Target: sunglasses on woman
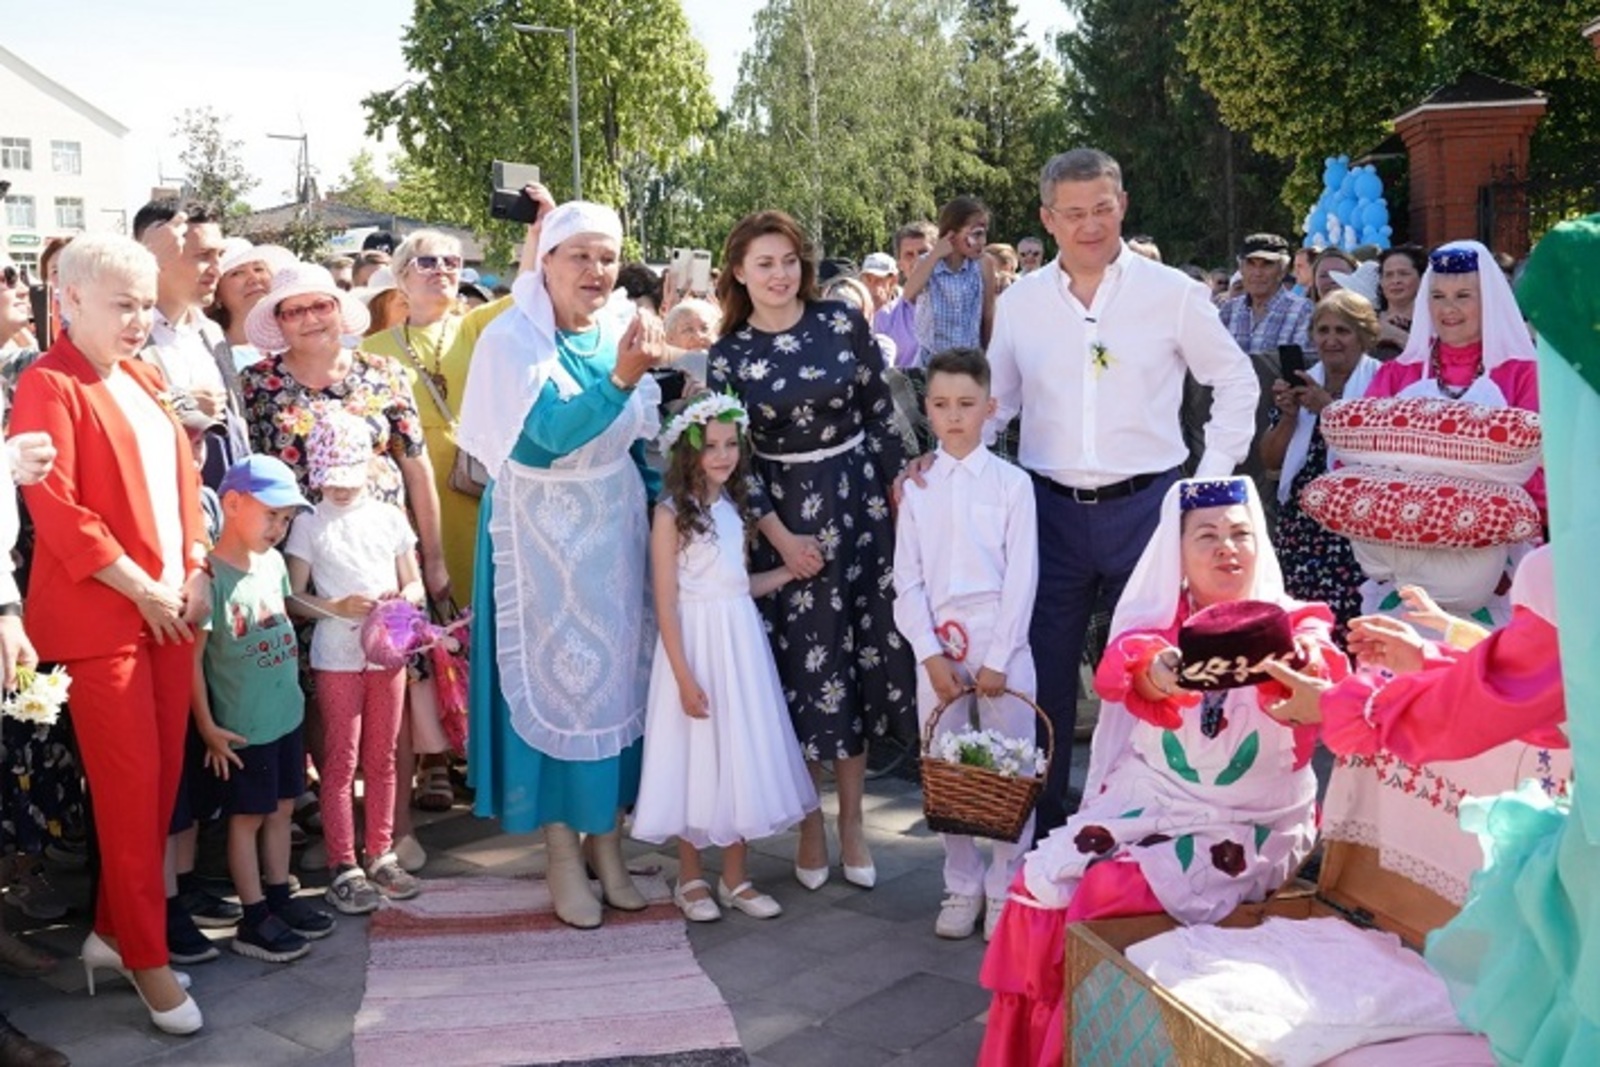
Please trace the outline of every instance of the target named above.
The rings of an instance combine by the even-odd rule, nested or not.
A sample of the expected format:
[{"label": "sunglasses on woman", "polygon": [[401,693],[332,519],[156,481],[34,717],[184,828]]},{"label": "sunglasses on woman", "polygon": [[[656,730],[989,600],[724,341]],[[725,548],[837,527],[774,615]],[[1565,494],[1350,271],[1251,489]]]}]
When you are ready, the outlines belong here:
[{"label": "sunglasses on woman", "polygon": [[427,254],[414,256],[412,263],[418,270],[429,273],[434,273],[442,271],[455,271],[461,268],[463,261],[461,256],[447,254],[443,255]]},{"label": "sunglasses on woman", "polygon": [[279,321],[287,323],[294,323],[311,314],[319,318],[325,317],[336,311],[339,306],[337,301],[332,299],[321,299],[309,304],[290,307],[279,307],[276,311],[276,317]]},{"label": "sunglasses on woman", "polygon": [[0,282],[3,282],[3,287],[8,289],[16,287],[20,284],[28,284],[29,278],[26,271],[13,265],[8,265],[0,269]]}]

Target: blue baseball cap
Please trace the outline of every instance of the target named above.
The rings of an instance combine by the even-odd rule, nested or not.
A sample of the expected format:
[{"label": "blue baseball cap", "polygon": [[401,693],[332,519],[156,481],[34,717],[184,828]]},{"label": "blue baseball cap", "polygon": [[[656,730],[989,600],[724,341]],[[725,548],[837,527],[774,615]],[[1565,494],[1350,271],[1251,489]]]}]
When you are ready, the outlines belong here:
[{"label": "blue baseball cap", "polygon": [[230,492],[240,492],[250,495],[268,507],[294,507],[306,511],[313,510],[313,506],[302,493],[292,470],[280,460],[272,456],[253,454],[237,462],[227,470],[218,488],[219,498]]}]

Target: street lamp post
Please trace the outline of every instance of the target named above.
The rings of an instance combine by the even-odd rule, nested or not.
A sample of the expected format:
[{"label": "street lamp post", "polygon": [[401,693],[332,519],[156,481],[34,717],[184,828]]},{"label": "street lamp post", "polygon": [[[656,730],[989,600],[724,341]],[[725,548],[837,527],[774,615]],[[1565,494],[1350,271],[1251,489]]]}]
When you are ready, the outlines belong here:
[{"label": "street lamp post", "polygon": [[572,27],[552,27],[513,23],[512,28],[518,32],[531,35],[538,34],[550,34],[566,36],[570,81],[569,94],[573,183],[573,199],[581,199],[581,157],[579,115],[579,87],[576,48],[576,29]]}]

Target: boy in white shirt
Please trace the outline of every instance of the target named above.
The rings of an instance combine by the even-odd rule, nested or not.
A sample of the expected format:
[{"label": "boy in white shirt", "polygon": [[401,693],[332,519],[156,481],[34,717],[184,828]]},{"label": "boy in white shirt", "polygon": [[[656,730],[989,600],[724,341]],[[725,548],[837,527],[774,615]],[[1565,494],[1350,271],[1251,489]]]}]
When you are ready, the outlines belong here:
[{"label": "boy in white shirt", "polygon": [[[927,365],[926,410],[939,447],[921,486],[908,481],[898,516],[894,570],[896,623],[922,664],[918,686],[919,715],[924,725],[935,708],[970,684],[976,687],[981,725],[1016,737],[1033,738],[1036,719],[1030,706],[1002,693],[1006,688],[1034,697],[1035,671],[1028,638],[1039,568],[1034,490],[1027,473],[993,455],[982,443],[983,423],[995,413],[988,362],[978,349],[956,348],[936,354]],[[1032,817],[1015,843],[995,841],[987,869],[974,837],[945,834],[945,897],[934,931],[943,938],[971,936],[988,899],[983,933],[987,940],[999,919],[1012,880],[1032,840]],[[940,718],[939,732],[957,732],[967,727],[968,709],[957,704]]]}]

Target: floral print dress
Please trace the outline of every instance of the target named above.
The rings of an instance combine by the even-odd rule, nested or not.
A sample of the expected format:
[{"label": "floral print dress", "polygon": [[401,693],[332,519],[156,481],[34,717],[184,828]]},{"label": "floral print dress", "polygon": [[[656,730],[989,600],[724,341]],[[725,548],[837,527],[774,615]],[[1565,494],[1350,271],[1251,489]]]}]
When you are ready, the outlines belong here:
[{"label": "floral print dress", "polygon": [[[1298,500],[1303,489],[1328,469],[1328,448],[1317,419],[1313,426],[1305,463],[1292,480],[1288,500],[1278,506],[1274,545],[1283,573],[1286,593],[1301,601],[1325,603],[1333,613],[1336,624],[1333,638],[1343,648],[1349,622],[1362,612],[1361,585],[1367,578],[1357,563],[1349,540],[1326,529],[1303,511]],[[1271,420],[1275,426],[1279,413],[1274,409]]]},{"label": "floral print dress", "polygon": [[389,357],[358,350],[351,352],[351,367],[344,379],[320,390],[301,384],[285,369],[281,355],[269,357],[240,372],[240,388],[253,451],[277,457],[293,470],[302,490],[315,502],[321,495],[310,487],[306,440],[320,413],[340,407],[365,420],[374,432],[374,457],[368,489],[376,499],[405,508],[404,485],[397,459],[422,455],[426,445],[411,388],[399,364]]},{"label": "floral print dress", "polygon": [[[883,376],[883,356],[865,319],[854,309],[837,302],[811,303],[791,329],[770,334],[746,325],[719,340],[709,353],[708,382],[712,391],[733,391],[748,410],[755,486],[750,503],[761,513],[775,511],[790,531],[816,538],[825,559],[824,570],[812,579],[793,582],[760,604],[803,757],[812,761],[853,757],[863,752],[867,735],[916,739],[915,665],[910,648],[894,626],[892,564],[894,539],[889,507],[891,484],[904,462],[903,445],[893,426],[893,401]],[[762,540],[751,564],[755,572],[783,565],[777,553]]]}]

